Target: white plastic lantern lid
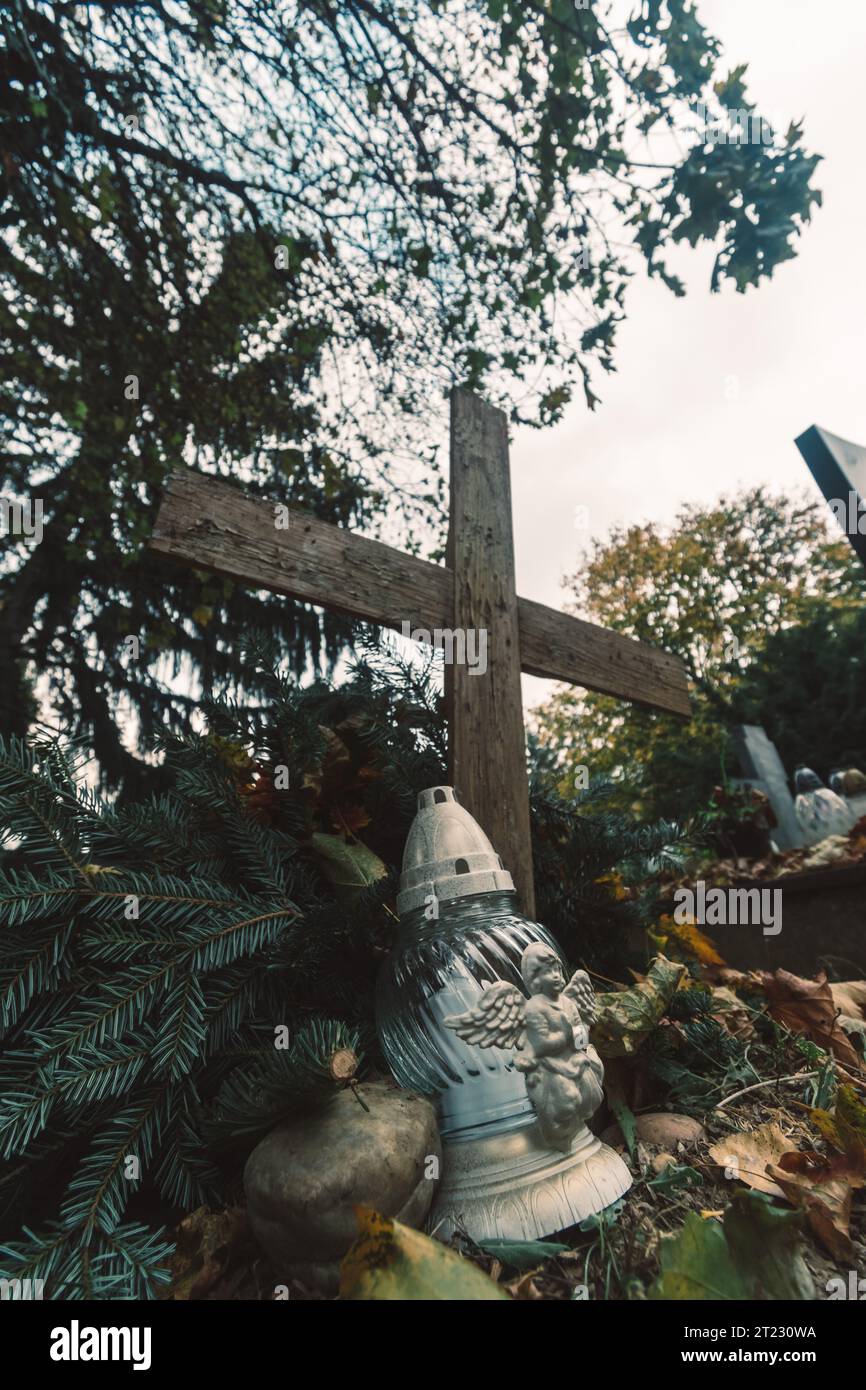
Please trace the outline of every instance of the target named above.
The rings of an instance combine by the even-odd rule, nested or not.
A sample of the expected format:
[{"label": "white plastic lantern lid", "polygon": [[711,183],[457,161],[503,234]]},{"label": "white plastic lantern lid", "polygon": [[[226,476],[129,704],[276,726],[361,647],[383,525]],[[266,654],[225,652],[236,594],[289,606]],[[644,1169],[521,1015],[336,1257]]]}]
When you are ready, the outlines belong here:
[{"label": "white plastic lantern lid", "polygon": [[469,895],[497,891],[514,891],[513,879],[475,819],[461,806],[452,787],[440,786],[421,791],[418,798],[418,809],[410,829],[405,847],[397,903],[398,913],[402,917],[416,908],[428,905],[432,896],[442,902]]}]

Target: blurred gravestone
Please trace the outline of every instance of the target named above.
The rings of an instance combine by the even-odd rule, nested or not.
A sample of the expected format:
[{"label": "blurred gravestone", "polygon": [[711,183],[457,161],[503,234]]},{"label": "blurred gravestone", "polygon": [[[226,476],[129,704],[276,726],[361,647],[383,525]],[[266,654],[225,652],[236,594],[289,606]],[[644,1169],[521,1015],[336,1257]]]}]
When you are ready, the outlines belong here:
[{"label": "blurred gravestone", "polygon": [[776,748],[761,726],[741,725],[734,732],[733,741],[741,771],[740,783],[755,787],[767,795],[778,825],[771,833],[771,838],[780,850],[799,847],[805,843],[805,838],[796,819],[794,805],[783,764]]},{"label": "blurred gravestone", "polygon": [[820,427],[812,426],[796,439],[796,444],[837,520],[859,558],[866,566],[866,448],[843,439]]}]

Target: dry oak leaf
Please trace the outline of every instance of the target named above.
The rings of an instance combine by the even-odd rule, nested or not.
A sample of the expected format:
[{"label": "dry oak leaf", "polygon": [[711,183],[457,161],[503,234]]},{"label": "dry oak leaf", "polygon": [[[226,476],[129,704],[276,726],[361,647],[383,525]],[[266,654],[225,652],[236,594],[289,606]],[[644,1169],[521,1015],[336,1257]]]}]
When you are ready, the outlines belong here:
[{"label": "dry oak leaf", "polygon": [[782,1198],[784,1189],[767,1174],[768,1165],[777,1164],[784,1155],[790,1152],[791,1141],[774,1122],[769,1122],[752,1131],[729,1134],[709,1147],[709,1155],[727,1175],[738,1179],[748,1186],[771,1196]]},{"label": "dry oak leaf", "polygon": [[836,1008],[843,1016],[859,1021],[866,1021],[866,980],[830,983],[831,995]]},{"label": "dry oak leaf", "polygon": [[770,1165],[768,1170],[790,1202],[804,1211],[813,1233],[830,1255],[843,1260],[853,1260],[855,1253],[850,1237],[851,1200],[853,1191],[866,1185],[866,1168],[857,1164],[850,1155],[835,1155],[829,1159],[814,1153],[789,1152],[782,1155],[777,1164]]},{"label": "dry oak leaf", "polygon": [[793,1032],[805,1035],[828,1050],[841,1062],[854,1071],[861,1070],[861,1059],[838,1022],[834,1001],[826,976],[823,972],[814,980],[801,978],[782,968],[773,972],[760,972],[767,999],[770,1016]]},{"label": "dry oak leaf", "polygon": [[726,966],[720,967],[707,967],[702,970],[701,977],[704,982],[711,985],[725,986],[734,991],[741,990],[752,993],[763,992],[763,984],[760,972],[756,971],[745,972]]}]

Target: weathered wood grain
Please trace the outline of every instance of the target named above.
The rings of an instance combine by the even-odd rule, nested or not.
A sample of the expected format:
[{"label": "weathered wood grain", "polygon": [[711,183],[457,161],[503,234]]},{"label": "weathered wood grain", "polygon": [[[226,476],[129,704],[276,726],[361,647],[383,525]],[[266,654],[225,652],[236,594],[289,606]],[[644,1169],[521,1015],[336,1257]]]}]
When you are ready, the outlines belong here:
[{"label": "weathered wood grain", "polygon": [[[454,575],[454,629],[486,634],[486,669],[466,663],[446,665],[445,673],[449,712],[449,746],[450,778],[468,811],[478,820],[513,877],[522,908],[530,918],[535,912],[525,739],[520,676],[521,664],[519,617],[515,584],[507,416],[465,390],[454,390],[451,405],[451,497],[448,560]],[[479,644],[475,656],[485,651]]]},{"label": "weathered wood grain", "polygon": [[442,617],[452,610],[452,579],[445,569],[291,508],[288,529],[276,530],[274,505],[245,495],[234,485],[183,469],[170,475],[149,547],[175,560],[233,577],[251,587],[272,590],[398,630],[405,620],[422,627],[447,626]]},{"label": "weathered wood grain", "polygon": [[688,717],[691,713],[687,678],[684,665],[680,658],[607,629],[520,597],[518,601],[521,650],[521,669],[528,674],[557,679],[621,698],[636,704]]},{"label": "weathered wood grain", "polygon": [[[288,531],[275,531],[273,505],[244,495],[236,485],[182,469],[169,478],[149,548],[179,562],[229,575],[251,586],[270,589],[399,630],[404,621],[427,628],[454,628],[453,572],[293,509]],[[683,663],[664,652],[523,598],[518,598],[521,669],[529,674],[558,679],[653,708],[688,716],[690,709]]]}]

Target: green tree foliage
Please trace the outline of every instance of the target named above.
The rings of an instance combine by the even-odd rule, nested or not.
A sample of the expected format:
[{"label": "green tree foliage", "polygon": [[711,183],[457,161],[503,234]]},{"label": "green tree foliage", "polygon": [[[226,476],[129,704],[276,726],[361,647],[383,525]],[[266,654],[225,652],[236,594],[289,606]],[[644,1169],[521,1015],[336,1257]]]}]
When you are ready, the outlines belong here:
[{"label": "green tree foliage", "polygon": [[[303,689],[258,654],[257,678],[267,695],[267,707],[253,712],[228,702],[211,708],[208,734],[169,742],[174,781],[168,792],[119,807],[104,804],[84,786],[74,755],[54,742],[30,747],[15,739],[0,746],[0,815],[4,846],[0,880],[0,1274],[46,1280],[46,1297],[149,1297],[164,1279],[170,1239],[162,1228],[184,1210],[238,1199],[240,1165],[259,1137],[284,1116],[328,1101],[335,1091],[326,1062],[337,1046],[376,1057],[372,991],[380,961],[395,933],[395,876],[419,789],[443,781],[444,723],[434,680],[387,659],[361,663],[348,683],[336,690],[322,683]],[[600,960],[611,960],[613,924],[623,925],[639,911],[599,882],[626,862],[645,875],[647,854],[662,854],[678,837],[668,825],[647,830],[611,817],[602,829],[549,786],[541,765],[534,775],[533,811],[540,897],[546,919],[577,962],[608,929]],[[289,1046],[276,1049],[277,1029],[284,1028]]]},{"label": "green tree foliage", "polygon": [[[108,785],[140,786],[143,768],[117,730],[117,707],[131,710],[144,743],[170,719],[187,726],[197,690],[177,676],[195,674],[202,688],[238,673],[238,634],[265,624],[296,663],[335,651],[346,630],[287,603],[198,573],[171,573],[143,551],[166,470],[180,463],[240,477],[251,490],[308,507],[333,523],[365,523],[391,500],[420,509],[433,534],[443,522],[431,405],[456,380],[517,403],[516,417],[542,423],[559,417],[577,381],[593,404],[592,368],[610,368],[628,278],[640,264],[682,292],[664,257],[676,243],[717,245],[713,284],[756,285],[790,255],[818,195],[810,186],[816,163],[796,126],[762,143],[706,142],[700,101],[734,130],[733,108],[747,105],[741,70],[719,75],[720,50],[686,0],[645,0],[625,31],[611,29],[605,0],[584,10],[567,0],[404,0],[194,0],[173,4],[13,3],[3,7],[2,332],[3,492],[41,499],[45,515],[41,542],[16,537],[0,579],[0,716],[6,729],[23,735],[41,697],[51,694],[64,729],[89,739]],[[141,658],[130,657],[126,637],[141,639]]]},{"label": "green tree foliage", "polygon": [[749,666],[737,695],[736,710],[742,722],[764,723],[788,770],[804,762],[826,779],[834,767],[866,766],[866,606],[853,611],[821,611],[804,624],[770,633],[759,661]]},{"label": "green tree foliage", "polygon": [[669,529],[652,524],[615,529],[607,541],[595,541],[587,565],[568,581],[577,613],[682,657],[691,683],[692,721],[640,710],[609,697],[562,690],[539,712],[540,739],[561,756],[564,780],[573,782],[575,766],[587,766],[591,777],[626,776],[641,783],[640,804],[646,814],[685,818],[703,806],[714,785],[739,774],[727,733],[735,723],[761,723],[778,746],[789,771],[801,760],[826,773],[832,765],[866,758],[866,667],[863,656],[866,586],[863,570],[847,542],[838,538],[822,503],[793,501],[757,487],[711,506],[685,505]]}]

